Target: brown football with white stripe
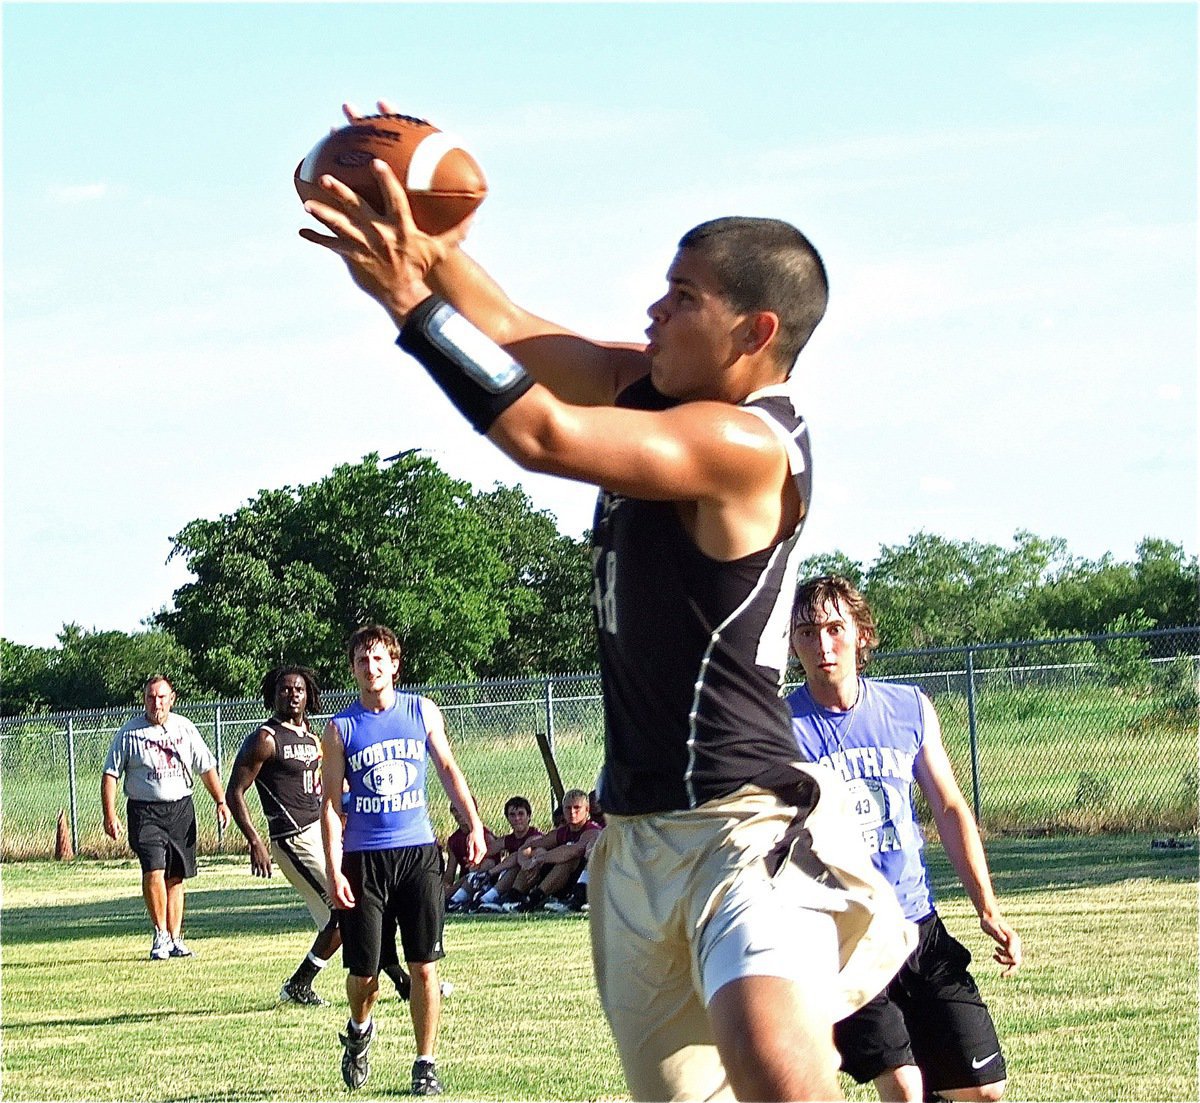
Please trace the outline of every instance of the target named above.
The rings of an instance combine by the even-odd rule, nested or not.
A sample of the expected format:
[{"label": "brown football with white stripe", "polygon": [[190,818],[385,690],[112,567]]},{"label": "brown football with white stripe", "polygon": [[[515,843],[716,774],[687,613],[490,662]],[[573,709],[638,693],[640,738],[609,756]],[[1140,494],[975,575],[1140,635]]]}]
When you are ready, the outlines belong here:
[{"label": "brown football with white stripe", "polygon": [[315,182],[326,173],[343,182],[380,212],[384,205],[381,190],[370,170],[371,160],[378,158],[387,162],[406,191],[416,224],[427,233],[438,234],[451,229],[476,210],[487,194],[487,184],[478,163],[457,141],[425,120],[399,114],[364,116],[322,138],[298,166],[293,181],[302,200],[315,199],[327,201],[328,196]]}]

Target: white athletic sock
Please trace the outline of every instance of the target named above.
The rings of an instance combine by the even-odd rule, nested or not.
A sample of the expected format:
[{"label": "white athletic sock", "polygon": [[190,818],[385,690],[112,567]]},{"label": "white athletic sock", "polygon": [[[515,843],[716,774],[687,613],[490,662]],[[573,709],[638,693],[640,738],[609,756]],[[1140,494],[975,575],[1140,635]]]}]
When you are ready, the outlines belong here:
[{"label": "white athletic sock", "polygon": [[309,962],[319,971],[328,965],[328,960],[319,958],[310,951],[306,956],[306,960]]},{"label": "white athletic sock", "polygon": [[490,903],[499,901],[499,894],[496,888],[492,887],[485,892],[481,898],[481,903],[484,902]]},{"label": "white athletic sock", "polygon": [[372,1019],[370,1014],[365,1021],[360,1023],[351,1017],[350,1022],[354,1033],[360,1036],[368,1031],[371,1027]]}]

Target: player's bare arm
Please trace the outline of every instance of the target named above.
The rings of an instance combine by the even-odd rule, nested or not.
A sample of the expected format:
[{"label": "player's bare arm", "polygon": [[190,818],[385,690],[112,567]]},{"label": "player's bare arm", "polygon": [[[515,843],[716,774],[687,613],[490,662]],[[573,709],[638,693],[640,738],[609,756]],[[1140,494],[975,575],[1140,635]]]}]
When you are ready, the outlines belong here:
[{"label": "player's bare arm", "polygon": [[592,847],[588,843],[588,836],[599,837],[599,831],[592,830],[585,833],[577,840],[541,851],[541,862],[548,864],[563,864],[577,861],[587,855]]},{"label": "player's bare arm", "polygon": [[263,765],[274,756],[276,749],[274,737],[269,728],[260,728],[244,742],[235,759],[227,792],[227,800],[234,821],[248,841],[251,870],[255,876],[271,878],[273,870],[270,852],[255,827],[246,799],[246,793],[256,780]]},{"label": "player's bare arm", "polygon": [[[522,367],[563,401],[582,405],[611,404],[619,392],[650,369],[642,344],[594,341],[534,314],[516,304],[475,261],[454,244],[425,276],[426,284],[511,355]],[[341,105],[347,121],[353,123],[363,115],[350,104]],[[386,99],[376,103],[380,114],[395,114],[398,109]]]},{"label": "player's bare arm", "polygon": [[327,876],[331,897],[336,907],[344,909],[352,908],[356,902],[349,883],[341,869],[343,850],[343,825],[341,815],[341,799],[345,778],[345,751],[338,728],[331,721],[327,725],[322,738],[322,756],[321,765],[322,787],[321,826]]},{"label": "player's bare arm", "polygon": [[506,349],[531,375],[566,401],[587,404],[610,404],[620,390],[647,372],[649,364],[639,346],[593,342],[517,307],[476,263],[458,249],[461,226],[434,238],[415,226],[402,188],[386,163],[374,163],[390,210],[379,213],[342,183],[327,175],[317,182],[329,197],[327,203],[307,202],[304,209],[333,232],[333,238],[307,228],[300,231],[302,237],[342,255],[357,285],[387,310],[399,330],[410,312],[435,290],[491,339]]},{"label": "player's bare arm", "polygon": [[214,800],[219,827],[223,830],[227,827],[230,821],[230,810],[226,800],[224,789],[219,775],[214,767],[201,774],[200,779]]},{"label": "player's bare arm", "polygon": [[[759,419],[725,402],[691,402],[662,413],[568,404],[537,383],[497,396],[471,390],[475,426],[525,469],[577,479],[629,496],[696,503],[682,519],[703,551],[717,558],[732,559],[767,546],[798,521],[803,504],[794,499],[782,445]],[[309,200],[304,208],[333,232],[333,238],[305,228],[301,235],[343,256],[358,285],[379,301],[401,330],[410,314],[433,296],[425,277],[449,255],[453,235],[434,237],[417,229],[402,188],[383,161],[375,164],[388,209],[382,221],[355,193],[331,177],[321,177],[320,186],[331,195],[331,206]],[[740,341],[765,343],[771,333],[758,334],[757,318],[741,328]]]},{"label": "player's bare arm", "polygon": [[427,727],[427,746],[434,766],[444,790],[457,809],[468,821],[467,859],[470,866],[477,866],[486,856],[487,849],[482,822],[478,815],[466,781],[453,756],[445,733],[444,720],[440,710],[430,699],[422,698],[421,704]]},{"label": "player's bare arm", "polygon": [[942,740],[940,724],[931,702],[922,695],[925,730],[922,748],[914,764],[914,775],[922,793],[928,801],[944,848],[979,917],[981,929],[997,943],[993,959],[1001,965],[1004,977],[1013,974],[1023,962],[1023,952],[1020,937],[1003,917],[992,884],[983,845],[973,815],[957,783]]},{"label": "player's bare arm", "polygon": [[533,388],[498,419],[487,436],[522,467],[587,482],[629,497],[680,502],[683,523],[703,552],[717,559],[730,560],[766,547],[796,526],[802,507],[788,477],[787,460],[779,439],[756,417],[725,402],[690,402],[666,411],[654,412],[606,407],[578,407],[559,402],[545,389]]},{"label": "player's bare arm", "polygon": [[103,822],[105,833],[111,838],[116,839],[121,835],[122,825],[116,810],[116,802],[117,780],[112,774],[104,773],[101,779],[101,799],[103,814]]}]

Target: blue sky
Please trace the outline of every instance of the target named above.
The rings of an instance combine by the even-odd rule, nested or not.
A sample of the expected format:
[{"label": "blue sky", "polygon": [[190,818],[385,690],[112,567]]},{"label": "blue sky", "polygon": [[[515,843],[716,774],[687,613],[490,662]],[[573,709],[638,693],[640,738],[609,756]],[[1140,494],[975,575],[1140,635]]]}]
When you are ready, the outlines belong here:
[{"label": "blue sky", "polygon": [[63,622],[133,631],[189,577],[179,563],[165,564],[171,537],[191,519],[231,512],[262,489],[315,481],[339,463],[417,446],[481,489],[518,482],[573,535],[588,527],[594,495],[588,487],[524,474],[466,427],[428,380],[392,346],[389,324],[329,257],[297,237],[305,218],[290,183],[293,168],[349,100],[366,109],[381,95],[461,136],[485,169],[491,188],[467,248],[525,306],[597,337],[638,340],[679,236],[699,220],[738,212],[792,220],[821,250],[832,278],[831,310],[798,364],[796,382],[813,430],[815,493],[804,545],[810,553],[839,549],[865,562],[919,530],[1009,545],[1017,529],[1064,538],[1075,556],[1131,558],[1143,536],[1169,538],[1196,553],[1196,8],[1190,4],[462,4],[3,4],[4,244],[4,636],[49,646]]}]

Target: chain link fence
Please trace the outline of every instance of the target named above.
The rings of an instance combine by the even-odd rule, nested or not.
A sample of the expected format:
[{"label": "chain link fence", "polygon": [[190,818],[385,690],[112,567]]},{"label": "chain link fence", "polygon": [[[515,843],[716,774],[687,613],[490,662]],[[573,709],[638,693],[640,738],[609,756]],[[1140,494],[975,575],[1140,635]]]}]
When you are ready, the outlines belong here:
[{"label": "chain link fence", "polygon": [[[1179,629],[878,654],[869,674],[918,684],[934,701],[956,774],[985,833],[1036,834],[1117,831],[1186,832],[1197,828],[1197,689],[1200,672],[1200,626]],[[603,715],[598,674],[415,687],[441,705],[453,750],[478,800],[485,824],[502,831],[504,801],[516,793],[530,798],[539,827],[549,827],[553,794],[537,737],[549,742],[565,787],[593,788],[603,754]],[[105,858],[128,857],[126,843],[104,835],[99,795],[100,773],[110,742],[133,712],[129,707],[0,718],[0,861],[52,857],[61,832],[79,855]],[[178,703],[175,710],[193,721],[216,756],[225,780],[241,742],[265,717],[261,699]],[[246,845],[235,826],[220,835],[208,797],[202,793],[197,802],[201,853],[242,852]],[[430,813],[442,837],[453,827],[445,797],[435,783],[430,788]],[[351,691],[324,691],[322,720],[353,700]],[[247,801],[257,815],[257,797]]]}]

